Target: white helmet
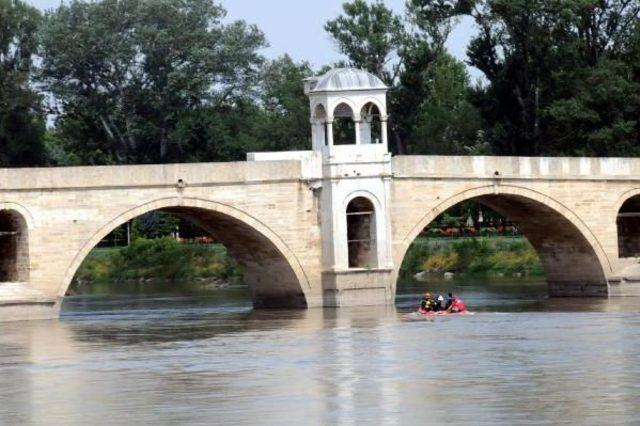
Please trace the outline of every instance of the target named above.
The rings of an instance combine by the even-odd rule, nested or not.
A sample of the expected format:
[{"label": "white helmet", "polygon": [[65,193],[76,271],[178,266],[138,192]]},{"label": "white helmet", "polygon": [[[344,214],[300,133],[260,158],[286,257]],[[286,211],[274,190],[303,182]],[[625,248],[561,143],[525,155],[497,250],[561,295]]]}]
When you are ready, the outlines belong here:
[{"label": "white helmet", "polygon": [[444,301],[444,297],[441,295],[440,295],[437,300],[440,301]]}]

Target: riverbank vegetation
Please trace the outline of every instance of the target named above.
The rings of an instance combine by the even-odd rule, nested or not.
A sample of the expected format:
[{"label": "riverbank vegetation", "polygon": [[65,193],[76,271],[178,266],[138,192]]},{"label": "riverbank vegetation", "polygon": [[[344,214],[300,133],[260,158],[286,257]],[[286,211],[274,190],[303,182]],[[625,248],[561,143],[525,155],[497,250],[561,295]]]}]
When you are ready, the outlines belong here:
[{"label": "riverbank vegetation", "polygon": [[81,291],[86,286],[108,284],[147,284],[170,283],[192,281],[204,288],[213,288],[242,283],[242,270],[228,254],[224,246],[217,244],[182,244],[172,237],[164,237],[155,239],[138,238],[128,247],[94,249],[85,260],[77,272],[72,285],[72,291]]},{"label": "riverbank vegetation", "polygon": [[[81,291],[86,286],[113,284],[119,285],[135,283],[140,284],[170,283],[192,281],[205,289],[242,283],[242,270],[221,244],[182,244],[170,237],[153,239],[137,238],[129,247],[101,248],[93,250],[83,263],[75,276],[72,290]],[[408,252],[400,272],[405,278],[419,274],[431,273],[441,275],[445,273],[510,277],[523,276],[543,277],[544,273],[536,252],[526,239],[519,237],[484,237],[452,239],[421,237],[413,243]]]},{"label": "riverbank vegetation", "polygon": [[452,239],[426,238],[422,237],[415,241],[410,248],[406,256],[401,269],[401,274],[405,277],[435,273],[441,275],[445,273],[498,276],[544,276],[543,268],[535,251],[528,241],[522,237],[514,238],[497,237],[489,238],[470,238]]}]

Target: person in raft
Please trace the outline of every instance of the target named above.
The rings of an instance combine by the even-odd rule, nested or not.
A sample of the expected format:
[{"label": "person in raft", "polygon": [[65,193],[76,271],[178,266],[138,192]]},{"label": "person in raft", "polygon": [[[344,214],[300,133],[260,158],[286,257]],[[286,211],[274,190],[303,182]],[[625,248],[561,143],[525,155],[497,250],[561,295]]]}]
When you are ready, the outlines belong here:
[{"label": "person in raft", "polygon": [[467,308],[463,301],[458,297],[454,295],[452,305],[447,309],[447,312],[454,313],[459,313],[466,312]]},{"label": "person in raft", "polygon": [[435,310],[435,302],[430,293],[431,292],[427,292],[426,291],[425,296],[421,302],[420,309],[419,307],[419,312],[422,313],[434,312]]},{"label": "person in raft", "polygon": [[455,296],[451,293],[448,294],[448,298],[445,300],[443,296],[433,297],[430,292],[426,292],[425,296],[421,302],[419,312],[424,314],[427,313],[445,311],[449,313],[458,313],[465,312],[467,308],[463,301],[459,297]]}]

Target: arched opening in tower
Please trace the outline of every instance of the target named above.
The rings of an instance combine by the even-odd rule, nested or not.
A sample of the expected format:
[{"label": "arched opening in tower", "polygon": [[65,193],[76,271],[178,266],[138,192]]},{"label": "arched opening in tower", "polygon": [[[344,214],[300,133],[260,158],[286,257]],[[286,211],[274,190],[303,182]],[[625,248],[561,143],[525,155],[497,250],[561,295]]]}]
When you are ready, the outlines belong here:
[{"label": "arched opening in tower", "polygon": [[356,132],[354,118],[354,113],[351,107],[345,103],[341,103],[334,108],[333,119],[333,137],[334,145],[352,145],[356,143]]},{"label": "arched opening in tower", "polygon": [[29,240],[27,224],[21,214],[13,210],[0,210],[0,282],[29,282]]},{"label": "arched opening in tower", "polygon": [[372,268],[376,267],[377,261],[375,217],[375,208],[372,202],[364,197],[357,197],[349,203],[346,210],[347,222],[347,235],[349,268]]},{"label": "arched opening in tower", "polygon": [[361,139],[361,144],[378,144],[382,143],[382,127],[380,111],[378,107],[373,103],[369,102],[362,108],[361,115],[360,131]]},{"label": "arched opening in tower", "polygon": [[[326,110],[322,104],[318,104],[314,110],[313,119],[315,123],[313,127],[313,131],[314,133],[313,137],[315,141],[319,141],[321,146],[327,146],[328,142],[326,124],[326,119],[327,117]],[[313,147],[317,149],[319,147]]]}]

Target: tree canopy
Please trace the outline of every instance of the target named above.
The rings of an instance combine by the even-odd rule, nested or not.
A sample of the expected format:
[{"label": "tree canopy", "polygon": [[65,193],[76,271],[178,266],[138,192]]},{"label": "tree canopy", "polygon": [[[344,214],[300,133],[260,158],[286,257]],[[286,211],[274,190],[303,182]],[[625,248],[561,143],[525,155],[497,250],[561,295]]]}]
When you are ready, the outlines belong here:
[{"label": "tree canopy", "polygon": [[226,12],[208,0],[184,0],[177,2],[170,0],[106,0],[91,3],[75,0],[46,15],[42,33],[43,61],[40,76],[45,86],[60,103],[59,127],[65,141],[74,152],[82,152],[81,157],[89,163],[160,162],[180,160],[190,149],[191,140],[182,138],[180,120],[190,113],[199,113],[202,108],[220,108],[248,95],[257,83],[262,58],[257,51],[265,45],[264,35],[256,28],[240,21],[225,25],[220,22]]},{"label": "tree canopy", "polygon": [[19,0],[0,0],[0,164],[12,166],[31,166],[43,163],[46,158],[44,143],[45,120],[42,105],[42,96],[30,85],[33,69],[33,58],[38,49],[37,34],[41,18],[40,12]]},{"label": "tree canopy", "polygon": [[[309,105],[300,80],[338,64],[327,64],[319,70],[285,55],[268,61],[262,54],[267,41],[258,27],[227,18],[225,9],[212,0],[71,0],[42,15],[21,0],[0,0],[0,166],[223,161],[243,159],[248,151],[310,149]],[[391,147],[396,154],[456,154],[638,156],[640,147],[640,0],[407,0],[404,13],[398,15],[381,0],[353,0],[344,3],[342,12],[324,26],[344,59],[339,62],[378,74],[389,86],[389,128]],[[466,62],[454,58],[445,48],[453,27],[462,16],[472,20],[478,32],[468,45]],[[483,74],[481,81],[472,81],[466,67],[473,66]]]}]

